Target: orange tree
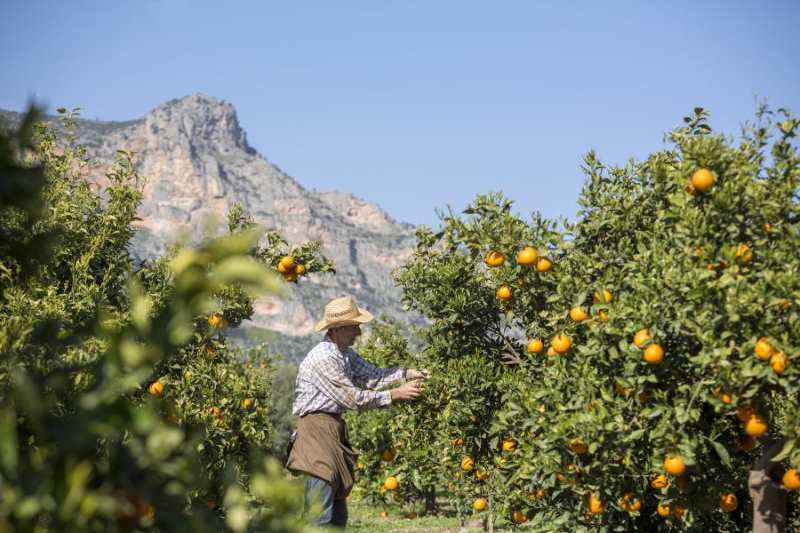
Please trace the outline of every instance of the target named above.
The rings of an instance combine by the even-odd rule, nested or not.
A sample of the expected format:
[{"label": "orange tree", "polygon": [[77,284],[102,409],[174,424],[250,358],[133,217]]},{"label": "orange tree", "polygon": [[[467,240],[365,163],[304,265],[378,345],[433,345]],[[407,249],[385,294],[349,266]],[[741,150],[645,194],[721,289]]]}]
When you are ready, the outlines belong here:
[{"label": "orange tree", "polygon": [[[172,256],[134,271],[127,250],[139,197],[138,180],[129,154],[122,153],[108,176],[111,186],[101,194],[87,180],[90,165],[81,146],[72,146],[71,117],[65,116],[66,144],[29,114],[16,133],[4,130],[0,136],[0,250],[0,351],[4,354],[0,383],[0,529],[19,530],[136,530],[140,529],[218,531],[226,527],[239,532],[251,527],[296,532],[302,526],[293,516],[301,497],[281,476],[280,467],[258,458],[270,435],[264,412],[269,400],[268,376],[262,368],[243,365],[225,345],[223,329],[250,315],[253,297],[265,290],[278,291],[277,261],[288,252],[279,237],[269,234],[265,248],[239,210],[231,215],[231,235],[210,241],[198,248],[177,250]],[[318,254],[316,244],[290,251],[313,270],[330,270],[330,264]],[[196,501],[199,497],[215,499],[211,504]]]},{"label": "orange tree", "polygon": [[591,152],[585,160],[586,183],[577,220],[560,233],[538,216],[529,224],[510,214],[510,203],[498,196],[479,197],[462,218],[448,214],[438,235],[421,229],[416,253],[398,275],[408,305],[431,319],[421,336],[426,346],[421,355],[437,374],[426,401],[440,404],[428,412],[431,430],[420,429],[442,460],[433,470],[439,479],[456,478],[451,491],[461,509],[481,509],[485,498],[490,512],[516,522],[530,521],[542,529],[604,530],[691,528],[747,530],[752,519],[746,482],[748,469],[770,441],[785,438],[784,450],[774,459],[787,461],[786,468],[800,466],[797,439],[798,350],[800,289],[798,250],[798,165],[794,136],[800,122],[784,111],[774,125],[769,111],[761,110],[757,123],[746,128],[739,144],[711,132],[702,109],[670,134],[671,147],[625,167],[606,169]]}]

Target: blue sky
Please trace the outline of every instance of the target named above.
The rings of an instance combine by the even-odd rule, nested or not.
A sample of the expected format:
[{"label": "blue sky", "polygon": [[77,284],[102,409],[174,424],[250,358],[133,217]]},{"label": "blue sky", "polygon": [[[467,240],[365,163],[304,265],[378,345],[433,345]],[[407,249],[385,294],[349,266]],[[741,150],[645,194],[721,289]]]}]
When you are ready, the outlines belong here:
[{"label": "blue sky", "polygon": [[633,2],[455,1],[307,1],[303,2],[135,1],[36,1],[2,0],[0,23],[0,108],[22,110],[33,96],[51,108],[81,106],[84,117],[119,120],[137,118],[165,100],[200,92],[232,102],[253,146],[309,189],[346,191],[383,206],[395,219],[413,223],[436,224],[435,207],[463,208],[477,193],[500,190],[516,201],[516,210],[524,215],[536,209],[548,217],[574,216],[583,179],[580,169],[583,154],[593,148],[606,163],[623,163],[630,157],[640,158],[663,146],[663,135],[696,105],[710,110],[714,129],[736,134],[741,123],[753,117],[757,96],[800,113],[800,49],[795,38],[800,21],[800,1]]}]

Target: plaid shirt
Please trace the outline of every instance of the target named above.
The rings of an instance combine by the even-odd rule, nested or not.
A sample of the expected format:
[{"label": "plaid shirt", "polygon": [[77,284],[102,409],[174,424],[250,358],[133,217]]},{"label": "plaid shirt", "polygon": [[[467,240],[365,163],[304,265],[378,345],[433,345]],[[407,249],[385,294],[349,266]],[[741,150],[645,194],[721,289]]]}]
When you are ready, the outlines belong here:
[{"label": "plaid shirt", "polygon": [[302,416],[311,412],[320,411],[331,413],[340,413],[346,410],[362,410],[386,406],[392,402],[389,390],[375,391],[399,380],[404,382],[404,368],[378,368],[360,357],[351,347],[343,351],[327,336],[312,349],[300,364],[297,377],[293,411],[294,416]]}]

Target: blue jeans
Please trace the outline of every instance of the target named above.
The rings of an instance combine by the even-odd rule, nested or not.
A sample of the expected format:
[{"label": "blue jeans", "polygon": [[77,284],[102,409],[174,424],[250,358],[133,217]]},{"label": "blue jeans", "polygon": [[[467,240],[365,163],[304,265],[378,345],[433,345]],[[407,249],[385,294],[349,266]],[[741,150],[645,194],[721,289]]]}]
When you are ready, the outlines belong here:
[{"label": "blue jeans", "polygon": [[307,514],[311,511],[312,502],[316,502],[321,506],[321,510],[317,516],[310,516],[312,524],[316,526],[322,526],[329,525],[343,528],[347,526],[348,514],[347,507],[345,499],[334,499],[333,492],[330,484],[323,480],[306,474],[304,483],[305,501],[305,505],[304,509]]}]

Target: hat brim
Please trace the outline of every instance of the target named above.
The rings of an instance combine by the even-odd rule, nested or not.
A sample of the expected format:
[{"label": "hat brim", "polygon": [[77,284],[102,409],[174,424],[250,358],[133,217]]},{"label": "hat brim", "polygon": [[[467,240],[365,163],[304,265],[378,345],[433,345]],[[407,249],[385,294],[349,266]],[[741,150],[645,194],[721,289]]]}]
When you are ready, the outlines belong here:
[{"label": "hat brim", "polygon": [[335,320],[329,321],[324,319],[317,323],[315,330],[319,332],[335,327],[364,324],[374,319],[373,315],[367,311],[361,308],[357,308],[359,313],[356,317],[339,320]]}]

